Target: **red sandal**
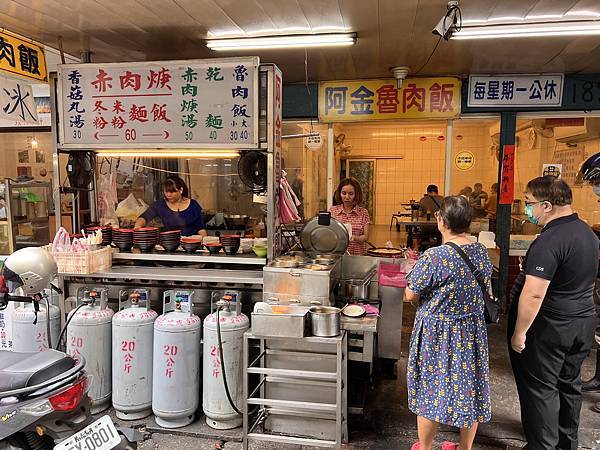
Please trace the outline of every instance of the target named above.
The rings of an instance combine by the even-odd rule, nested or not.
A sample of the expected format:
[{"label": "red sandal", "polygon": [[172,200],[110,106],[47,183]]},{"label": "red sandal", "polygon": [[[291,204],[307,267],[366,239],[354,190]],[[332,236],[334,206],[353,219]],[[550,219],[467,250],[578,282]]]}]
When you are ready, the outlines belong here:
[{"label": "red sandal", "polygon": [[460,444],[447,441],[444,441],[442,444],[442,450],[458,450]]},{"label": "red sandal", "polygon": [[420,444],[418,441],[416,442],[411,446],[411,450],[420,450]]}]

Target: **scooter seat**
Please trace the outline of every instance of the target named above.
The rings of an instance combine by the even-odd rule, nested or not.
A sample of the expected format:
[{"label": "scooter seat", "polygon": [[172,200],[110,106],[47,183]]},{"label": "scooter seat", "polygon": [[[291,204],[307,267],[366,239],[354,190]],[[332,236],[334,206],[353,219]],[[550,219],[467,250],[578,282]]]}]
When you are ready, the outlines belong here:
[{"label": "scooter seat", "polygon": [[50,349],[39,352],[32,353],[24,352],[0,351],[0,393],[17,389],[34,386],[45,381],[49,380],[74,367],[75,363],[74,359],[62,352]]}]

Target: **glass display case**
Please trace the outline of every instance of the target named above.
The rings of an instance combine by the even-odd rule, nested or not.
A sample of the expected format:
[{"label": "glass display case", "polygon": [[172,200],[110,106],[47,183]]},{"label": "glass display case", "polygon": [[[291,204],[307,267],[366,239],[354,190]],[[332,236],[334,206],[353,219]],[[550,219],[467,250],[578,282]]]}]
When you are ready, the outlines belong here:
[{"label": "glass display case", "polygon": [[10,179],[0,180],[0,254],[10,254],[16,250],[26,247],[47,245],[50,241],[50,214],[53,210],[52,193],[51,183],[31,181],[20,183]]}]

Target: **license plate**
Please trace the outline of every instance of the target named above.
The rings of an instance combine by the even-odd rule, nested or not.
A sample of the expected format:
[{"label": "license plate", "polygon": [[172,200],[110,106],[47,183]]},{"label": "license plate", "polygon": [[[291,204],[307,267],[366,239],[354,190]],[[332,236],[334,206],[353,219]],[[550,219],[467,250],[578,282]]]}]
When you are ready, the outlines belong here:
[{"label": "license plate", "polygon": [[109,416],[105,415],[85,428],[54,447],[54,450],[109,450],[119,444],[121,440],[114,424]]}]

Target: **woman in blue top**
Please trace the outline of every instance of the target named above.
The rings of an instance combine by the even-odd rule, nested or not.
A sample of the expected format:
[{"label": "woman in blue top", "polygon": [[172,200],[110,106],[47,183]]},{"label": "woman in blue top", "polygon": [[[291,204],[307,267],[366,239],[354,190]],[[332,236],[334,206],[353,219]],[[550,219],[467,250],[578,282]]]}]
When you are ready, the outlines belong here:
[{"label": "woman in blue top", "polygon": [[181,230],[182,236],[189,236],[197,234],[206,235],[204,228],[204,220],[201,206],[194,200],[189,198],[189,191],[187,186],[183,180],[177,176],[170,176],[163,185],[164,198],[156,201],[138,218],[135,224],[135,228],[141,227],[145,226],[148,222],[157,217],[161,219],[163,226],[168,230]]},{"label": "woman in blue top", "polygon": [[[460,450],[471,450],[479,422],[489,422],[491,415],[487,329],[484,316],[484,300],[482,291],[469,267],[456,250],[449,245],[441,245],[425,252],[409,275],[408,286],[405,292],[406,298],[412,302],[419,302],[411,338],[407,368],[408,406],[417,416],[419,442],[413,445],[413,449],[430,450],[439,423],[460,428]],[[473,243],[468,237],[468,231],[473,215],[473,209],[466,198],[459,196],[445,197],[440,208],[435,214],[444,244],[451,242],[461,247],[473,264],[490,280],[492,267],[486,248],[481,243]],[[458,448],[457,444],[447,442],[441,447],[445,450]]]}]

